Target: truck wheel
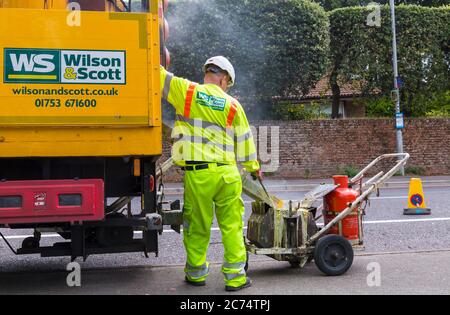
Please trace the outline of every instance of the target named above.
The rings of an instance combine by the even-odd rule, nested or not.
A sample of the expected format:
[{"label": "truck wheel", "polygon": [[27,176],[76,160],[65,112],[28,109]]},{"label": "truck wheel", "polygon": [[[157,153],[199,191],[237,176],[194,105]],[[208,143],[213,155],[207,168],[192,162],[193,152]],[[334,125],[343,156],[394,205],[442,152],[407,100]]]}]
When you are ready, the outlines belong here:
[{"label": "truck wheel", "polygon": [[314,253],[314,257],[315,263],[319,270],[329,276],[338,276],[344,274],[352,266],[354,255],[352,246],[346,239],[338,235],[327,235],[318,240]]}]

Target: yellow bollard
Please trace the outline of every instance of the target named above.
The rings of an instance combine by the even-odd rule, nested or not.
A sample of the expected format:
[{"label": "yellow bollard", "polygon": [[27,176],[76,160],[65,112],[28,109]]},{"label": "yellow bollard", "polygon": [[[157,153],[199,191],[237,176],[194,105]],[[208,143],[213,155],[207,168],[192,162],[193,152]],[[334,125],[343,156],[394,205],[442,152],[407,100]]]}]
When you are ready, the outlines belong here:
[{"label": "yellow bollard", "polygon": [[431,209],[426,207],[426,205],[423,191],[422,182],[420,178],[411,178],[410,182],[408,200],[408,208],[404,209],[404,215],[427,215],[431,214]]}]

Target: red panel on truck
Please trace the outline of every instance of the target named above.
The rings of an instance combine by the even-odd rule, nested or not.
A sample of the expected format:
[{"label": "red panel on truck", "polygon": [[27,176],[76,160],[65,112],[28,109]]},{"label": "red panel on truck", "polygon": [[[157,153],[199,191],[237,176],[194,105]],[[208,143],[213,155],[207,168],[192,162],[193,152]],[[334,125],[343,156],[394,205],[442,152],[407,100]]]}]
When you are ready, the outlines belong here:
[{"label": "red panel on truck", "polygon": [[18,224],[41,223],[69,222],[82,221],[98,221],[104,219],[104,182],[100,179],[85,179],[81,180],[53,180],[31,181],[8,181],[0,183],[0,224]]}]

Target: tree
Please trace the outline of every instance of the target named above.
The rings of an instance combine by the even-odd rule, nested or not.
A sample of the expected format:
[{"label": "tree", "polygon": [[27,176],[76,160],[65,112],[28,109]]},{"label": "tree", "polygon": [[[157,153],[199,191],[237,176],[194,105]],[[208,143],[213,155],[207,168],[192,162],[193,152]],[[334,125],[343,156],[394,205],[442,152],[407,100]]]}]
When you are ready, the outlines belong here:
[{"label": "tree", "polygon": [[307,93],[324,74],[327,68],[327,62],[329,45],[328,18],[323,9],[318,5],[305,0],[224,0],[190,1],[185,0],[172,4],[168,17],[171,33],[168,45],[173,57],[172,72],[196,81],[202,80],[201,66],[208,57],[215,55],[223,55],[230,58],[236,69],[237,75],[237,85],[231,92],[240,99],[250,115],[258,117],[266,117],[274,96],[286,96],[293,93]]},{"label": "tree", "polygon": [[[450,63],[448,46],[450,37],[450,7],[430,8],[426,7],[401,5],[396,8],[399,67],[399,73],[404,84],[401,90],[403,109],[406,115],[413,116],[423,116],[428,110],[415,100],[421,97],[432,97],[435,93],[450,90]],[[333,99],[339,99],[339,86],[356,79],[364,83],[364,94],[369,95],[374,94],[389,95],[393,87],[390,10],[388,6],[382,6],[381,11],[382,22],[380,27],[371,27],[366,24],[367,17],[371,9],[360,7],[337,9],[330,13],[331,46],[332,72],[330,81],[334,94]]]},{"label": "tree", "polygon": [[[389,0],[312,0],[317,3],[318,3],[327,11],[329,11],[340,8],[358,6],[366,6],[370,3],[375,2],[381,5],[389,4]],[[449,4],[448,0],[393,0],[396,5],[404,4],[407,5],[417,5],[431,7],[443,6]]]}]

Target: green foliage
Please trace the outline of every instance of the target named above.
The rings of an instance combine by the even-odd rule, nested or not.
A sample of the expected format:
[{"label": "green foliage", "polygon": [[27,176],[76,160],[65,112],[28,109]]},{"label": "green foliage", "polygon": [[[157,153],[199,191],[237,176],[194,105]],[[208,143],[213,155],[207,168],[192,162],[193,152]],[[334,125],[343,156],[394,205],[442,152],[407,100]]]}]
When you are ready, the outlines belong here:
[{"label": "green foliage", "polygon": [[347,175],[350,179],[351,178],[355,176],[359,173],[359,170],[353,165],[346,165],[337,168],[337,174],[343,175]]},{"label": "green foliage", "polygon": [[426,171],[423,167],[417,166],[409,166],[405,168],[405,174],[415,175],[419,176],[423,176],[426,175]]},{"label": "green foliage", "polygon": [[[367,6],[369,3],[374,2],[373,0],[312,0],[315,2],[319,3],[324,9],[328,11],[340,8],[356,6]],[[425,6],[430,7],[442,6],[448,4],[448,0],[393,0],[396,5],[404,4]],[[375,2],[381,5],[389,4],[389,0],[377,0]]]},{"label": "green foliage", "polygon": [[310,169],[306,169],[304,170],[304,174],[303,178],[306,179],[310,179],[312,174],[311,175],[311,171]]},{"label": "green foliage", "polygon": [[[411,116],[425,114],[422,103],[418,101],[418,96],[429,99],[438,92],[450,90],[450,52],[449,48],[450,40],[450,6],[435,8],[401,5],[396,8],[399,72],[405,84],[401,90],[401,104],[406,115]],[[339,78],[339,84],[348,83],[355,79],[365,82],[363,93],[367,95],[376,94],[388,96],[393,87],[391,35],[391,24],[389,7],[384,5],[381,9],[381,27],[371,27],[366,24],[368,14],[373,10],[362,7],[357,7],[338,9],[330,12],[330,47],[333,73],[332,77]]]},{"label": "green foliage", "polygon": [[313,114],[312,110],[308,109],[304,104],[294,104],[286,102],[281,102],[273,106],[276,118],[283,120],[309,120],[313,118]]},{"label": "green foliage", "polygon": [[[201,64],[211,55],[224,55],[230,58],[237,70],[237,85],[231,91],[243,104],[249,116],[257,118],[310,119],[326,117],[320,106],[313,105],[307,107],[289,104],[273,105],[272,97],[276,95],[282,97],[305,94],[325,73],[331,59],[332,78],[340,85],[354,81],[363,82],[363,95],[370,96],[366,103],[367,115],[373,117],[393,117],[394,105],[390,98],[393,83],[390,14],[388,5],[381,8],[381,27],[370,27],[366,25],[367,16],[374,10],[363,7],[352,7],[334,10],[327,15],[321,7],[306,0],[214,0],[198,1],[183,0],[171,3],[168,19],[172,30],[168,45],[172,55],[172,71],[177,75],[202,82]],[[399,63],[399,72],[405,84],[401,91],[401,103],[406,116],[450,117],[449,96],[450,83],[450,6],[435,8],[400,5],[397,9],[397,32]],[[353,5],[357,6],[366,5],[369,0],[316,0],[327,9]],[[408,2],[429,6],[437,6],[449,0],[408,0]],[[396,3],[403,3],[407,0],[396,0]],[[378,3],[389,3],[385,0]]]},{"label": "green foliage", "polygon": [[171,4],[168,17],[171,30],[168,46],[172,54],[172,65],[170,70],[176,74],[197,81],[202,81],[201,66],[209,56],[222,55],[229,57],[236,69],[237,75],[236,85],[231,92],[240,99],[249,115],[262,117],[267,115],[266,109],[270,108],[273,96],[286,96],[293,93],[307,93],[310,89],[326,72],[329,47],[328,17],[324,10],[317,4],[304,0],[223,0],[191,1],[185,0]]},{"label": "green foliage", "polygon": [[428,112],[427,112],[426,116],[428,117],[437,118],[450,118],[450,111],[448,107],[444,110],[442,109],[436,110],[432,110]]},{"label": "green foliage", "polygon": [[313,102],[309,104],[296,104],[289,102],[279,102],[273,106],[273,113],[274,118],[282,120],[308,120],[325,118],[329,118],[329,115],[323,112],[323,104],[320,102]]},{"label": "green foliage", "polygon": [[450,114],[450,90],[443,92],[439,92],[429,93],[426,95],[417,94],[410,98],[413,100],[410,102],[411,112],[411,116],[416,117],[422,117],[426,116],[431,117],[448,117]]},{"label": "green foliage", "polygon": [[327,11],[333,10],[339,8],[354,6],[362,5],[361,1],[359,0],[314,0],[316,1],[313,1],[318,3]]},{"label": "green foliage", "polygon": [[393,117],[395,113],[395,105],[391,98],[387,97],[381,97],[377,98],[369,98],[365,100],[366,115],[369,117]]},{"label": "green foliage", "polygon": [[450,116],[450,90],[447,91],[443,93],[437,93],[433,95],[432,96],[428,101],[427,103],[425,116],[430,117],[444,117],[449,118]]},{"label": "green foliage", "polygon": [[[411,117],[438,117],[442,118],[446,117],[450,117],[450,90],[442,92],[437,92],[427,95],[416,94],[410,97],[412,98],[411,106]],[[385,97],[370,97],[365,99],[364,103],[366,110],[366,115],[369,117],[393,117],[395,113],[395,104],[389,97]]]}]

